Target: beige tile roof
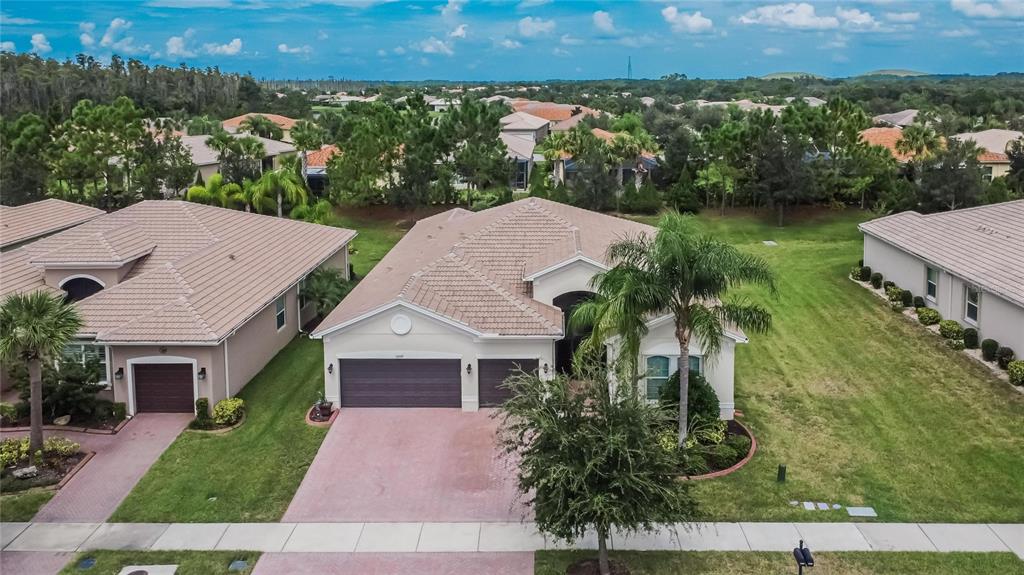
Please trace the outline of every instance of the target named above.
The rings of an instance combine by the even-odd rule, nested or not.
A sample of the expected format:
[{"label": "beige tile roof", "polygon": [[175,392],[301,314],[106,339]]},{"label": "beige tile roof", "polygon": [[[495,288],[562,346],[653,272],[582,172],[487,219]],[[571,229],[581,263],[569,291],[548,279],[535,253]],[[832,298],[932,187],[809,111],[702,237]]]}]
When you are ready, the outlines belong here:
[{"label": "beige tile roof", "polygon": [[14,207],[8,206],[0,206],[0,248],[4,248],[68,228],[105,214],[104,210],[51,198],[32,203]]},{"label": "beige tile roof", "polygon": [[562,314],[560,310],[531,298],[532,285],[523,279],[531,274],[580,256],[606,264],[606,250],[611,243],[625,236],[653,232],[650,226],[538,198],[528,198],[475,213],[458,208],[419,221],[323,322],[316,331],[315,336],[394,302],[406,302],[422,307],[483,334],[512,336],[535,335],[556,337],[562,335]]},{"label": "beige tile roof", "polygon": [[903,212],[864,223],[859,226],[864,233],[874,236],[948,271],[985,290],[999,295],[1018,305],[1024,306],[1024,199],[996,204],[927,215],[914,212]]},{"label": "beige tile roof", "polygon": [[137,224],[129,224],[124,226],[108,229],[103,229],[80,238],[32,258],[30,263],[42,266],[56,264],[67,266],[72,265],[124,265],[152,252],[156,245],[143,228]]},{"label": "beige tile roof", "polygon": [[[355,231],[179,201],[145,201],[0,256],[0,294],[45,288],[41,268],[29,261],[57,262],[56,254],[73,253],[96,237],[112,238],[116,255],[132,254],[132,246],[153,244],[151,250],[136,262],[122,282],[76,304],[85,324],[81,334],[94,336],[101,342],[157,342],[214,343],[224,338],[309,272],[344,247],[355,235]],[[145,239],[133,243],[120,235],[120,230],[133,229],[132,237]]]},{"label": "beige tile roof", "polygon": [[549,125],[549,120],[524,112],[515,112],[500,118],[500,124],[503,130],[523,131],[526,130],[534,131]]}]

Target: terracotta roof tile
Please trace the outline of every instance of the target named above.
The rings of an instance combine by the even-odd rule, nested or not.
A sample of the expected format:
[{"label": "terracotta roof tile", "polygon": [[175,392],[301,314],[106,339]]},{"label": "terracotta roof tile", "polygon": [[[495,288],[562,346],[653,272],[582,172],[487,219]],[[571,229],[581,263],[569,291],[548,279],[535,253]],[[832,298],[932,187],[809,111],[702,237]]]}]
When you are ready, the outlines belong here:
[{"label": "terracotta roof tile", "polygon": [[262,113],[249,113],[224,120],[221,124],[226,128],[238,128],[249,116],[263,116],[270,120],[283,130],[291,130],[297,122],[297,120],[284,116],[276,114]]},{"label": "terracotta roof tile", "polygon": [[321,167],[326,167],[329,160],[341,150],[335,145],[326,145],[317,150],[311,151],[307,153],[307,166],[312,168]]},{"label": "terracotta roof tile", "polygon": [[52,198],[19,206],[0,206],[0,248],[5,248],[71,227],[103,215],[104,211],[99,209]]},{"label": "terracotta roof tile", "polygon": [[913,153],[903,153],[897,150],[897,143],[902,137],[902,129],[893,127],[872,127],[861,132],[861,139],[868,144],[874,146],[880,146],[886,148],[898,162],[907,162],[913,157]]}]

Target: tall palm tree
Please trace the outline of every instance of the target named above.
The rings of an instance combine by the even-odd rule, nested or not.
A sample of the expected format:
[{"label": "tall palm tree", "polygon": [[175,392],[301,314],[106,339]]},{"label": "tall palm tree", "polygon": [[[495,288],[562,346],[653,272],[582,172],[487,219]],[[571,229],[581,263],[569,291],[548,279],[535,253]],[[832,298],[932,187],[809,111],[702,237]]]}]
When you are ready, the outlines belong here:
[{"label": "tall palm tree", "polygon": [[263,200],[276,197],[278,217],[283,217],[283,200],[287,199],[292,206],[304,205],[308,202],[306,189],[301,179],[291,167],[286,166],[278,169],[265,172],[253,186],[253,204],[260,204]]},{"label": "tall palm tree", "polygon": [[676,337],[679,343],[680,400],[678,428],[680,446],[685,442],[688,426],[689,344],[694,337],[700,343],[706,358],[715,358],[720,351],[723,328],[732,323],[745,330],[765,333],[771,327],[771,315],[764,307],[741,300],[723,303],[722,298],[730,288],[746,283],[765,285],[775,293],[774,274],[763,259],[743,253],[730,245],[699,233],[691,217],[671,212],[661,218],[654,238],[641,234],[615,242],[608,248],[608,258],[614,267],[595,276],[591,282],[598,295],[594,300],[581,304],[571,318],[571,323],[593,326],[592,334],[582,345],[584,353],[600,349],[611,336],[620,336],[622,343],[618,359],[636,373],[640,342],[648,331],[647,320],[667,313],[673,316]]},{"label": "tall palm tree", "polygon": [[214,173],[204,185],[196,185],[189,188],[186,195],[187,201],[229,208],[235,207],[240,201],[242,194],[242,187],[234,183],[223,183],[223,176],[219,173]]},{"label": "tall palm tree", "polygon": [[0,357],[5,361],[23,361],[27,365],[30,384],[30,453],[36,454],[43,446],[42,420],[42,362],[56,359],[67,343],[73,339],[81,326],[81,321],[74,306],[66,303],[59,296],[37,291],[25,294],[17,293],[8,296],[0,307]]},{"label": "tall palm tree", "polygon": [[295,125],[290,132],[292,140],[296,147],[300,151],[302,180],[308,184],[306,172],[308,163],[307,156],[308,151],[317,150],[323,145],[326,135],[323,129],[311,122],[304,120],[300,120]]},{"label": "tall palm tree", "polygon": [[914,158],[921,160],[935,152],[941,145],[941,139],[932,128],[924,124],[915,123],[904,128],[900,138],[896,144],[897,151],[906,154],[913,154]]}]

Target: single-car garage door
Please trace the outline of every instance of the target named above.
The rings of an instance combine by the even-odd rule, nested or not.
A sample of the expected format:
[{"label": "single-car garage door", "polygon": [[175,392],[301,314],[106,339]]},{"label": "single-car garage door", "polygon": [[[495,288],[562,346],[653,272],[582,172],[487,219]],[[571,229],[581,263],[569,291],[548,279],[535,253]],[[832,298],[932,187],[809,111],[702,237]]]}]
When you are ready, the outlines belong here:
[{"label": "single-car garage door", "polygon": [[479,364],[479,400],[480,406],[498,406],[510,397],[510,391],[502,386],[506,378],[513,374],[517,373],[521,370],[527,372],[536,372],[538,365],[538,359],[480,359]]},{"label": "single-car garage door", "polygon": [[136,412],[175,412],[190,413],[194,411],[193,366],[189,363],[172,363],[170,364],[135,364],[133,377]]},{"label": "single-car garage door", "polygon": [[454,359],[341,359],[339,364],[342,407],[461,407],[461,391],[460,360]]}]

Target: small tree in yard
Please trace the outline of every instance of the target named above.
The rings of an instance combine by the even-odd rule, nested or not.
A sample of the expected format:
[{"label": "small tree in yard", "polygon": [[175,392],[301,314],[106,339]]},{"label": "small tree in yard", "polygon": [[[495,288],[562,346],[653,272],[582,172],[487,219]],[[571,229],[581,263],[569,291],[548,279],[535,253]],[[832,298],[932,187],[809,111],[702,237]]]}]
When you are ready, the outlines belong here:
[{"label": "small tree in yard", "polygon": [[43,449],[42,420],[43,416],[42,387],[42,369],[44,361],[51,361],[59,356],[66,344],[74,338],[82,324],[74,306],[65,303],[59,296],[38,291],[25,294],[16,293],[8,296],[0,307],[0,360],[25,362],[28,370],[30,387],[30,453],[34,454]]},{"label": "small tree in yard", "polygon": [[518,460],[518,489],[533,509],[539,531],[570,541],[583,536],[589,528],[597,532],[599,573],[611,574],[607,543],[612,528],[628,533],[653,531],[659,522],[686,522],[697,518],[697,504],[689,492],[689,484],[676,478],[680,463],[674,445],[663,446],[658,440],[659,430],[672,427],[672,418],[660,406],[648,404],[637,392],[635,380],[609,389],[609,372],[596,367],[570,381],[562,375],[546,381],[537,375],[522,373],[510,377],[505,384],[513,394],[496,415],[500,420],[499,441],[505,452]]}]

